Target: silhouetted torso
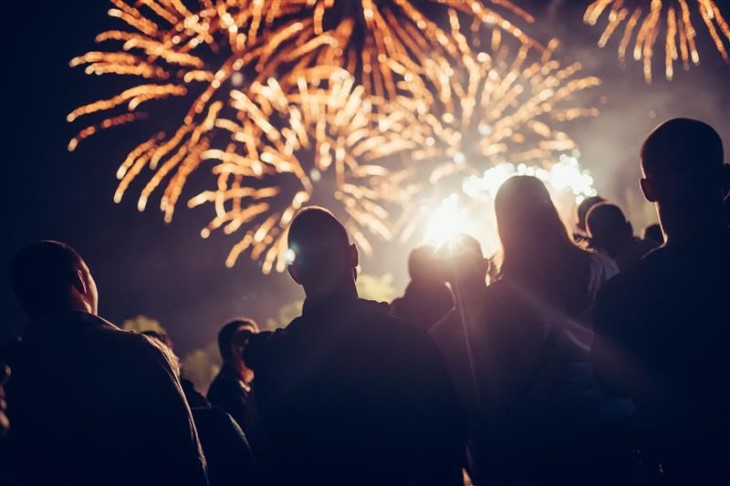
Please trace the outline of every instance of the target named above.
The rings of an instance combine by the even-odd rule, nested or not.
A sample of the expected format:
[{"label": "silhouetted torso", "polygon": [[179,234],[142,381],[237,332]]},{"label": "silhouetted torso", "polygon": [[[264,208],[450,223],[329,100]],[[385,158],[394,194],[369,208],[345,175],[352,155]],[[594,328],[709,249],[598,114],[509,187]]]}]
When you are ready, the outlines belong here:
[{"label": "silhouetted torso", "polygon": [[244,385],[238,373],[231,367],[224,364],[212,383],[207,394],[207,399],[214,405],[223,409],[234,418],[240,427],[244,427],[246,412],[246,408],[249,397],[249,392]]},{"label": "silhouetted torso", "polygon": [[442,318],[454,305],[453,298],[448,287],[443,282],[427,282],[411,281],[402,297],[394,300],[391,306],[392,313],[421,328],[427,330],[438,320]]},{"label": "silhouetted torso", "polygon": [[[592,480],[586,475],[590,468],[589,461],[602,452],[585,446],[593,444],[592,434],[597,434],[603,423],[624,413],[616,407],[609,411],[593,376],[589,361],[587,344],[591,337],[590,324],[584,320],[583,312],[570,313],[518,281],[505,278],[489,286],[479,304],[455,309],[430,331],[447,358],[453,377],[468,406],[470,422],[470,457],[475,479],[481,484],[589,484]],[[581,291],[569,301],[575,304],[582,302],[575,310],[588,310],[602,281],[617,270],[604,256],[586,255],[587,270],[570,276],[580,276],[584,284],[570,286]]]},{"label": "silhouetted torso", "polygon": [[715,472],[730,450],[727,440],[730,420],[730,362],[727,355],[730,342],[730,229],[717,234],[697,235],[696,241],[670,245],[653,251],[630,270],[609,282],[599,296],[595,316],[597,337],[592,355],[597,369],[614,391],[630,395],[638,405],[638,424],[643,433],[645,453],[662,464],[666,475],[680,477],[686,467],[694,481],[709,471]]},{"label": "silhouetted torso", "polygon": [[232,417],[220,408],[216,407],[196,407],[191,410],[208,463],[208,474],[211,486],[254,486],[260,483],[254,465],[252,454],[244,433]]},{"label": "silhouetted torso", "polygon": [[10,441],[16,475],[21,484],[126,485],[207,485],[197,435],[179,384],[162,352],[144,336],[120,330],[102,319],[82,312],[70,312],[29,323],[16,361],[13,365],[14,376],[8,391],[9,410],[13,426]]},{"label": "silhouetted torso", "polygon": [[466,434],[461,409],[438,352],[428,335],[387,314],[387,305],[358,299],[332,299],[317,306],[305,301],[303,313],[284,330],[255,336],[247,349],[245,359],[255,372],[254,389],[263,429],[270,442],[277,484],[460,484]]},{"label": "silhouetted torso", "polygon": [[614,258],[620,270],[625,271],[658,246],[660,246],[653,241],[634,237],[630,241]]}]

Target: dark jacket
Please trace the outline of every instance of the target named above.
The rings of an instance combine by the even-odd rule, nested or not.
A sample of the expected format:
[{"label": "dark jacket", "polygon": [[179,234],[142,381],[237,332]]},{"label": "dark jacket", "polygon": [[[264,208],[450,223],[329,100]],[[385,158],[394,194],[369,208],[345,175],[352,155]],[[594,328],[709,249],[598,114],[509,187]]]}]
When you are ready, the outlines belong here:
[{"label": "dark jacket", "polygon": [[730,433],[730,367],[727,355],[730,341],[730,229],[713,235],[698,234],[694,241],[680,242],[654,250],[626,272],[609,281],[599,294],[595,311],[596,338],[592,351],[594,365],[607,390],[633,399],[637,406],[637,419],[644,463],[655,462],[655,470],[662,464],[662,476],[678,482],[685,481],[698,484],[722,482],[712,476],[720,470],[727,480],[726,459],[730,453],[727,438]]},{"label": "dark jacket", "polygon": [[210,386],[207,394],[207,398],[211,404],[221,408],[233,417],[241,428],[244,428],[246,408],[248,400],[249,393],[244,386],[240,376],[232,367],[224,364]]},{"label": "dark jacket", "polygon": [[450,289],[442,282],[429,282],[411,281],[402,297],[394,300],[391,305],[391,310],[393,314],[425,330],[429,330],[433,324],[447,314],[454,306],[454,301]]},{"label": "dark jacket", "polygon": [[146,336],[121,330],[99,317],[81,312],[71,312],[29,322],[17,358],[13,365],[13,377],[8,389],[9,413],[12,421],[11,446],[13,473],[22,484],[65,485],[207,485],[205,461],[187,403],[167,358]]},{"label": "dark jacket", "polygon": [[387,305],[358,299],[332,299],[317,306],[306,300],[302,316],[294,320],[286,329],[255,336],[247,347],[245,359],[255,372],[254,390],[262,428],[270,444],[275,484],[396,484],[441,485],[460,484],[466,434],[464,416],[440,355],[428,335],[389,315]]}]

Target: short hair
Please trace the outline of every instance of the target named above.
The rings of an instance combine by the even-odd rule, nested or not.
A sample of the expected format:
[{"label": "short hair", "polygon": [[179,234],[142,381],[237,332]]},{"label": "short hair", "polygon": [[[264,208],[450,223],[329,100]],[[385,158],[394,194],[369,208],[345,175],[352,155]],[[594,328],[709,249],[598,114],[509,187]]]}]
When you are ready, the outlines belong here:
[{"label": "short hair", "polygon": [[723,148],[722,141],[719,135],[710,125],[698,120],[683,118],[675,118],[662,123],[649,134],[641,148],[641,161],[644,174],[648,177],[652,177],[669,172],[691,172],[700,173],[712,170],[723,165]]},{"label": "short hair", "polygon": [[76,271],[83,268],[84,262],[80,255],[72,248],[65,243],[49,240],[44,240],[24,247],[17,252],[10,263],[8,271],[11,285],[23,308],[31,315],[63,308],[69,287],[73,281],[73,276]]},{"label": "short hair", "polygon": [[577,210],[577,227],[583,231],[586,231],[586,218],[591,209],[598,204],[604,203],[606,200],[602,197],[597,195],[586,198],[578,205]]},{"label": "short hair", "polygon": [[605,236],[609,233],[623,230],[626,226],[627,220],[621,209],[616,205],[608,203],[601,203],[592,207],[588,213],[586,219],[586,226],[591,236],[595,237],[597,234],[599,238]]},{"label": "short hair", "polygon": [[408,270],[411,280],[418,280],[432,278],[433,273],[438,269],[434,268],[436,264],[436,248],[429,245],[424,245],[413,249],[410,253],[408,259]]},{"label": "short hair", "polygon": [[221,356],[224,360],[228,360],[232,358],[232,354],[231,345],[233,338],[241,327],[248,329],[252,334],[259,333],[259,328],[254,320],[242,318],[240,319],[236,319],[224,325],[220,330],[218,334],[218,345]]},{"label": "short hair", "polygon": [[288,243],[290,248],[295,244],[299,244],[322,240],[324,238],[329,237],[342,242],[343,246],[349,245],[349,237],[347,231],[340,221],[328,210],[322,207],[316,206],[311,206],[300,210],[294,218],[288,230]]}]

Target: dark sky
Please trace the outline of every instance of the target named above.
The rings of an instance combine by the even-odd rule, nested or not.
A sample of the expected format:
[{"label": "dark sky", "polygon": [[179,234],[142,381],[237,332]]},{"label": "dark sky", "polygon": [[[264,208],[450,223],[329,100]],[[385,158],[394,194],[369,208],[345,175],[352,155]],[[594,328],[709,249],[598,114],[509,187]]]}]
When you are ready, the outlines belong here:
[{"label": "dark sky", "polygon": [[[68,60],[92,48],[95,34],[115,23],[104,14],[111,4],[103,0],[78,2],[16,2],[6,15],[3,28],[8,32],[3,53],[11,63],[2,73],[6,87],[4,101],[6,151],[2,179],[6,230],[0,263],[5,268],[16,249],[37,239],[50,238],[66,241],[78,250],[91,266],[100,289],[100,313],[116,323],[141,313],[158,319],[170,330],[181,352],[211,342],[220,325],[235,315],[249,315],[260,320],[277,314],[279,306],[301,297],[300,290],[284,275],[261,276],[257,265],[243,256],[232,270],[222,264],[235,238],[215,235],[204,241],[197,234],[211,216],[206,207],[188,211],[181,203],[171,224],[166,225],[152,204],[144,214],[136,210],[136,197],[126,197],[121,204],[113,204],[117,166],[140,135],[130,128],[93,137],[72,154],[65,146],[78,127],[66,124],[65,114],[103,92],[105,78],[90,78],[68,67]],[[588,1],[517,1],[539,19],[530,32],[543,41],[554,35],[563,40],[557,59],[582,61],[586,73],[600,76],[604,83],[596,92],[606,97],[599,117],[572,124],[568,130],[581,146],[583,165],[593,171],[598,191],[622,203],[640,226],[651,220],[651,207],[640,202],[637,190],[637,152],[644,135],[661,120],[677,116],[690,116],[707,120],[719,130],[727,148],[730,144],[730,71],[708,40],[704,26],[698,25],[701,65],[687,72],[679,69],[672,83],[663,80],[661,67],[655,67],[655,83],[645,86],[640,67],[632,62],[624,71],[619,67],[614,46],[600,51],[594,44],[601,31],[582,24],[582,12]],[[394,273],[399,288],[405,284],[405,259],[408,249],[395,245],[381,246],[379,258],[363,260],[363,269],[370,274]],[[4,320],[0,338],[19,330],[24,319],[4,277],[0,283]],[[716,1],[729,19],[728,0]],[[131,142],[124,137],[136,135]]]}]

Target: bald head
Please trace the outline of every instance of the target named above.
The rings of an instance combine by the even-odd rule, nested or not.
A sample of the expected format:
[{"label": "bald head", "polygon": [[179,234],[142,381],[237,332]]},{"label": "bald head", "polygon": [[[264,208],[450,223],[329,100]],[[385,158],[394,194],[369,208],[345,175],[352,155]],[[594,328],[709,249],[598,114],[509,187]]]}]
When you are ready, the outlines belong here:
[{"label": "bald head", "polygon": [[97,300],[96,287],[87,265],[76,251],[64,243],[49,240],[31,244],[18,251],[10,263],[9,274],[11,285],[21,304],[28,314],[33,316],[70,310],[83,310],[95,313]]},{"label": "bald head", "polygon": [[730,187],[730,167],[723,164],[723,146],[718,133],[707,124],[697,120],[679,118],[664,122],[649,134],[641,149],[641,161],[644,177],[641,181],[641,188],[647,200],[655,203],[664,232],[668,238],[668,243],[676,239],[686,239],[712,228],[718,228],[726,225],[726,220],[722,212],[722,201]]},{"label": "bald head", "polygon": [[303,286],[308,296],[328,294],[336,290],[339,285],[348,284],[350,279],[354,285],[354,270],[358,263],[357,249],[350,243],[346,229],[329,210],[319,207],[309,207],[300,211],[291,223],[288,232],[288,245],[294,258],[289,268],[290,274],[295,281]]},{"label": "bald head", "polygon": [[660,177],[666,174],[677,173],[711,173],[717,171],[723,164],[723,149],[722,142],[718,134],[710,125],[697,120],[682,118],[677,118],[662,123],[652,131],[646,139],[641,150],[641,156],[642,168],[646,177]]}]

